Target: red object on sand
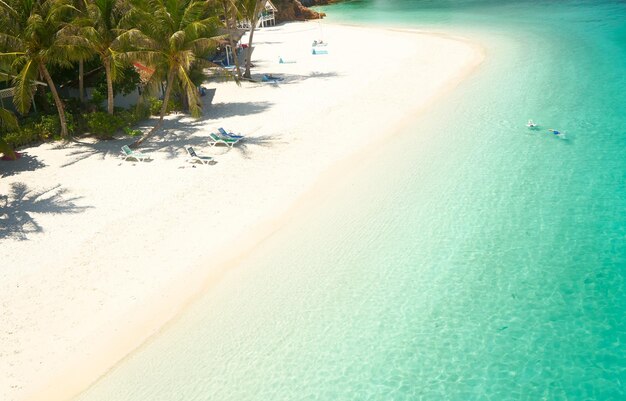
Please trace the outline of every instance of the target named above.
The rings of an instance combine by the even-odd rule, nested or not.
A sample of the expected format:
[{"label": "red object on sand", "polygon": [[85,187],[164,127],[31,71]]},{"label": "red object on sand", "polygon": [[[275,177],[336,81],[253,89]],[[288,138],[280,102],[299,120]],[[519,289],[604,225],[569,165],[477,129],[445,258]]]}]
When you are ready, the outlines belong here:
[{"label": "red object on sand", "polygon": [[0,160],[7,161],[13,161],[18,159],[22,156],[20,153],[16,152],[14,152],[15,156],[15,159],[11,158],[10,155],[6,155],[6,154],[1,157]]}]

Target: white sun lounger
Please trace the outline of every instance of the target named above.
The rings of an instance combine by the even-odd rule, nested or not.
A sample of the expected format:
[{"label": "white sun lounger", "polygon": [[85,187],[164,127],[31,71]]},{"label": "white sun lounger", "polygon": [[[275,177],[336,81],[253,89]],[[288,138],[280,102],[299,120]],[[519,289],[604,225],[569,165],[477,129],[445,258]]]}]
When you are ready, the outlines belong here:
[{"label": "white sun lounger", "polygon": [[209,140],[209,144],[210,146],[214,146],[218,144],[222,144],[227,146],[232,147],[239,142],[242,138],[235,138],[225,137],[221,135],[213,133],[211,133],[210,136]]},{"label": "white sun lounger", "polygon": [[213,162],[213,158],[208,156],[201,156],[197,155],[193,147],[190,146],[186,148],[186,149],[190,157],[187,160],[188,162],[193,163],[208,164],[212,162]]},{"label": "white sun lounger", "polygon": [[129,159],[134,159],[137,161],[144,161],[151,160],[151,156],[137,151],[132,151],[134,150],[130,149],[128,145],[124,145],[121,149],[121,153],[122,153],[121,157],[123,157],[124,161],[128,160]]}]

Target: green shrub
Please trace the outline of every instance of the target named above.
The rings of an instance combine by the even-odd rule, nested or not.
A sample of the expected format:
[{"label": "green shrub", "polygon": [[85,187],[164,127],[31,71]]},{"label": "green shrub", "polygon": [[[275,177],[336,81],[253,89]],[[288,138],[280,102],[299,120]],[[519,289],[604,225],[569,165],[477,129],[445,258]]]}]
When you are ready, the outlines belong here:
[{"label": "green shrub", "polygon": [[56,103],[53,96],[52,92],[46,92],[45,95],[45,102],[50,113],[52,110],[56,111]]},{"label": "green shrub", "polygon": [[107,100],[106,88],[103,92],[97,88],[93,90],[91,97],[91,101],[97,108],[101,108],[103,103]]},{"label": "green shrub", "polygon": [[[56,115],[44,115],[39,118],[39,120],[34,123],[34,128],[39,131],[40,139],[58,138],[60,137],[61,129],[59,116],[55,114]],[[73,115],[69,113],[65,113],[67,130],[70,135],[74,133],[75,127]]]},{"label": "green shrub", "polygon": [[[149,110],[151,115],[160,115],[162,104],[163,106],[163,101],[159,99],[152,97],[148,99]],[[168,102],[168,106],[166,112],[166,113],[170,113],[174,111],[182,111],[182,106],[181,102],[176,99],[170,98]]]},{"label": "green shrub", "polygon": [[35,123],[35,128],[40,131],[40,135],[42,139],[46,139],[60,135],[61,130],[60,125],[60,121],[58,116],[42,116],[39,122]]},{"label": "green shrub", "polygon": [[[118,109],[114,115],[110,115],[105,112],[95,112],[83,115],[86,125],[86,130],[97,137],[103,139],[110,139],[118,131],[122,129],[126,130],[126,128],[130,129],[130,127],[149,116],[149,111],[147,107],[137,107],[129,110]],[[131,133],[136,130],[130,130]],[[131,135],[128,130],[127,132],[130,136]]]},{"label": "green shrub", "polygon": [[[15,148],[31,144],[37,142],[49,139],[60,139],[60,121],[58,115],[44,115],[37,117],[31,117],[27,118],[22,121],[18,130],[9,132],[4,135],[5,141]],[[72,114],[66,113],[66,122],[69,134],[73,134],[75,130],[74,118]]]},{"label": "green shrub", "polygon": [[[74,134],[76,129],[76,125],[74,120],[74,116],[70,113],[66,113],[66,123],[67,129],[69,134],[72,135]],[[59,118],[55,116],[57,119]]]},{"label": "green shrub", "polygon": [[124,132],[128,135],[132,137],[139,136],[143,135],[143,132],[141,130],[137,129],[132,129],[129,127],[125,127],[124,130]]},{"label": "green shrub", "polygon": [[126,125],[123,119],[118,115],[110,115],[105,112],[95,112],[85,115],[84,117],[86,121],[87,128],[90,133],[101,139],[110,139],[119,130]]},{"label": "green shrub", "polygon": [[[129,110],[118,109],[117,114],[111,115],[102,111],[76,115],[66,112],[66,121],[69,134],[81,134],[87,132],[101,139],[111,139],[115,133],[123,129],[128,135],[133,136],[141,135],[143,131],[131,129],[132,126],[149,117],[149,108],[145,106],[138,106]],[[53,115],[33,116],[22,119],[19,130],[8,132],[0,135],[13,149],[37,142],[52,139],[60,139],[60,120],[57,114]]]},{"label": "green shrub", "polygon": [[40,141],[42,139],[39,134],[37,129],[32,125],[22,126],[18,131],[10,132],[5,135],[3,139],[14,149],[23,146],[28,145],[32,143]]},{"label": "green shrub", "polygon": [[183,110],[182,103],[179,99],[171,97],[169,100],[168,104],[167,113],[184,111]]},{"label": "green shrub", "polygon": [[138,104],[132,111],[137,121],[138,122],[149,118],[151,114],[150,109],[147,105],[143,104]]},{"label": "green shrub", "polygon": [[9,157],[14,158],[15,156],[14,152],[10,144],[8,144],[1,136],[0,139],[0,154],[4,154],[4,155]]},{"label": "green shrub", "polygon": [[148,101],[149,108],[151,116],[152,115],[159,115],[162,107],[163,101],[155,98],[149,98]]},{"label": "green shrub", "polygon": [[84,117],[84,116],[88,114],[81,113],[77,113],[70,116],[73,120],[73,134],[76,135],[81,135],[85,134],[88,130],[87,124]]},{"label": "green shrub", "polygon": [[133,125],[139,121],[131,110],[124,110],[117,113],[116,114],[124,123],[124,125],[129,126]]},{"label": "green shrub", "polygon": [[151,111],[148,105],[139,104],[134,107],[130,109],[122,111],[123,112],[118,113],[123,116],[124,120],[128,122],[130,126],[147,119],[151,116]]}]

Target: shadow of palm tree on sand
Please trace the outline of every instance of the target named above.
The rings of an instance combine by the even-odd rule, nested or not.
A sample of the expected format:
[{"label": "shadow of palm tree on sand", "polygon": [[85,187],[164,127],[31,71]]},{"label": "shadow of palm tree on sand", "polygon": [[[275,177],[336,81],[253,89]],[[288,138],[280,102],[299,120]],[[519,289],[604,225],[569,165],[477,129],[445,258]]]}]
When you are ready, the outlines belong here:
[{"label": "shadow of palm tree on sand", "polygon": [[314,71],[306,75],[288,74],[276,74],[276,77],[280,78],[280,80],[263,81],[264,74],[254,74],[252,77],[252,81],[258,85],[269,85],[273,87],[278,88],[281,86],[286,85],[296,84],[310,79],[327,80],[333,78],[339,77],[340,74],[333,72],[318,72]]},{"label": "shadow of palm tree on sand", "polygon": [[270,102],[263,101],[259,102],[241,102],[219,103],[214,103],[207,107],[204,107],[204,115],[200,118],[203,119],[222,118],[238,116],[243,116],[260,113],[270,108],[274,104]]},{"label": "shadow of palm tree on sand", "polygon": [[65,163],[60,166],[62,167],[66,167],[92,157],[96,157],[101,160],[104,160],[107,155],[112,154],[120,154],[120,147],[116,141],[82,142],[78,140],[73,141],[68,143],[63,143],[55,147],[56,150],[72,147],[72,151],[67,154],[67,158]]},{"label": "shadow of palm tree on sand", "polygon": [[38,214],[80,213],[86,210],[90,206],[79,206],[75,203],[81,197],[65,197],[68,191],[57,185],[48,189],[37,191],[29,190],[26,184],[20,183],[12,183],[9,195],[0,195],[0,240],[7,238],[11,239],[26,240],[29,235],[44,232],[43,228],[38,224],[33,215]]},{"label": "shadow of palm tree on sand", "polygon": [[18,160],[10,161],[0,161],[0,177],[6,177],[21,173],[27,171],[33,171],[46,166],[34,156],[32,156],[27,153],[20,151],[21,156]]},{"label": "shadow of palm tree on sand", "polygon": [[265,147],[269,148],[277,144],[285,143],[284,141],[280,141],[280,137],[276,136],[266,135],[261,136],[253,137],[247,137],[243,140],[234,146],[232,149],[241,153],[245,159],[251,159],[251,147],[257,146],[261,147]]}]

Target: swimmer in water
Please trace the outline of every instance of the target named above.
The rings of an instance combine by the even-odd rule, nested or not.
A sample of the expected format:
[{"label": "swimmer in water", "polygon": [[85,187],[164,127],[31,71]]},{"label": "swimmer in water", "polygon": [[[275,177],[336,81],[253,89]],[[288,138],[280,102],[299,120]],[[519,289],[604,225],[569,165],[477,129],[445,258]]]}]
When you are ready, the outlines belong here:
[{"label": "swimmer in water", "polygon": [[553,129],[549,129],[550,133],[551,132],[555,135],[560,135],[561,133],[560,131]]}]

